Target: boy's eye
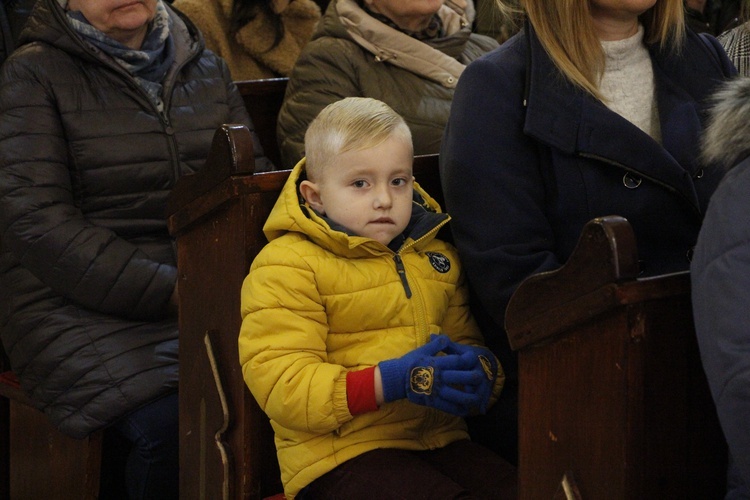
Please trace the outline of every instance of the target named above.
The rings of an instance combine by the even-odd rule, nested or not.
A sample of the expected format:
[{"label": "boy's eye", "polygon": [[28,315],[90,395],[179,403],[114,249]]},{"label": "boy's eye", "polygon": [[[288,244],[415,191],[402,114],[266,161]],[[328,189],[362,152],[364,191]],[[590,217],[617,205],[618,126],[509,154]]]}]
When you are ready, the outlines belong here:
[{"label": "boy's eye", "polygon": [[395,186],[402,186],[406,184],[406,179],[402,178],[397,178],[392,181],[392,184]]},{"label": "boy's eye", "polygon": [[362,180],[358,180],[353,182],[353,186],[359,188],[365,187],[366,183]]}]

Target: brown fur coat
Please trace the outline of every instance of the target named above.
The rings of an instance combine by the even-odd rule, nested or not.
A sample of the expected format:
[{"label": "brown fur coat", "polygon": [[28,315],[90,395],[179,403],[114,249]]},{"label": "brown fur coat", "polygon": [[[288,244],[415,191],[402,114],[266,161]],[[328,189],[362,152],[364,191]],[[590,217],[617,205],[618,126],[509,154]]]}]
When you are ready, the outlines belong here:
[{"label": "brown fur coat", "polygon": [[302,48],[310,38],[321,16],[319,7],[311,0],[276,0],[274,9],[281,15],[285,33],[279,44],[271,49],[276,34],[267,16],[261,15],[244,26],[234,35],[230,34],[232,8],[233,0],[175,0],[173,6],[184,13],[196,24],[203,34],[207,47],[226,60],[234,80],[256,79],[288,76]]}]

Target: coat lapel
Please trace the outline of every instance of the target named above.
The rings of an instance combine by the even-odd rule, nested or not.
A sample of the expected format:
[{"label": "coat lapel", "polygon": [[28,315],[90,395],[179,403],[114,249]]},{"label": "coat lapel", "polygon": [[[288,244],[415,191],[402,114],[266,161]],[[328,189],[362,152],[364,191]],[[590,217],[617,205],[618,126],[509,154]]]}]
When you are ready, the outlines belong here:
[{"label": "coat lapel", "polygon": [[549,58],[533,32],[530,37],[530,62],[527,115],[524,128],[525,133],[567,154],[602,160],[602,168],[622,168],[678,193],[697,208],[699,204],[691,174],[698,169],[696,161],[702,127],[696,99],[672,83],[670,76],[655,63],[654,69],[662,137],[661,145],[637,127],[598,101],[565,80]]}]

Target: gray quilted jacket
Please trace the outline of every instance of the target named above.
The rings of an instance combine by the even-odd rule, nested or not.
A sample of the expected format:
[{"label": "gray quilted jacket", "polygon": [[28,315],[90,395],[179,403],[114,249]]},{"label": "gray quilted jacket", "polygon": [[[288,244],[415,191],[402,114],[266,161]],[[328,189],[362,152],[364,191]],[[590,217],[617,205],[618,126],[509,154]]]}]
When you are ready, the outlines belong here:
[{"label": "gray quilted jacket", "polygon": [[729,169],[711,198],[697,242],[691,267],[692,299],[696,332],[703,364],[730,454],[730,463],[726,499],[750,499],[750,433],[747,428],[750,417],[750,227],[747,220],[750,209],[750,87],[750,77],[734,78],[714,93],[714,106],[711,110],[709,124],[703,137],[703,154],[708,159],[719,162]]},{"label": "gray quilted jacket", "polygon": [[178,335],[176,318],[169,315],[167,306],[176,282],[175,252],[164,220],[167,196],[179,177],[202,167],[214,132],[223,122],[250,124],[244,105],[224,63],[204,48],[203,40],[194,25],[170,9],[177,51],[176,59],[164,81],[165,111],[160,114],[133,78],[110,59],[81,41],[69,26],[57,0],[38,1],[21,36],[21,47],[3,64],[0,83],[0,338],[24,390],[62,432],[80,438],[111,423],[121,416],[177,388],[178,378]]}]

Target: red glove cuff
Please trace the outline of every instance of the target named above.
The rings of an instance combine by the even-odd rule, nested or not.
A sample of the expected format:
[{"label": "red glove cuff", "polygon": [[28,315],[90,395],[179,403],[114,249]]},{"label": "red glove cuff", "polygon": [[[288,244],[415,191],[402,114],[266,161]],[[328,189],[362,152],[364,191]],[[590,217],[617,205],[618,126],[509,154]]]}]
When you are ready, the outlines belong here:
[{"label": "red glove cuff", "polygon": [[356,415],[378,410],[375,394],[374,379],[375,366],[362,370],[348,372],[346,380],[347,399],[348,409],[352,415]]}]

